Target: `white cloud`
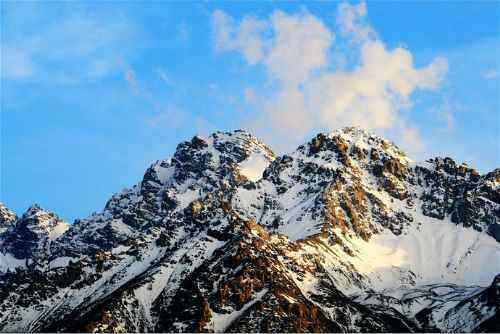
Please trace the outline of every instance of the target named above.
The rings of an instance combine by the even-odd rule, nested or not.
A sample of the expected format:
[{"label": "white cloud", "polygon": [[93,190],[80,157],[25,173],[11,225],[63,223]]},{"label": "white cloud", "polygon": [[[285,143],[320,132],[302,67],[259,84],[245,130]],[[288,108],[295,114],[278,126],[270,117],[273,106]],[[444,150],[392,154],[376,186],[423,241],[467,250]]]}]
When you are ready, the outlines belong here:
[{"label": "white cloud", "polygon": [[425,68],[417,69],[413,66],[411,54],[405,49],[397,48],[391,51],[387,50],[383,43],[379,41],[370,41],[363,44],[361,52],[361,64],[353,70],[348,72],[325,72],[319,78],[310,80],[305,93],[313,106],[320,115],[320,121],[330,127],[342,125],[355,125],[373,129],[386,129],[397,125],[401,109],[411,105],[410,96],[416,89],[435,89],[448,68],[445,59],[439,58]]},{"label": "white cloud", "polygon": [[[417,129],[407,124],[403,111],[412,107],[412,95],[419,90],[436,90],[447,72],[448,64],[445,58],[435,58],[429,65],[419,68],[415,66],[410,51],[402,47],[388,49],[365,20],[367,12],[365,4],[351,5],[343,3],[338,6],[336,21],[342,37],[351,50],[346,50],[342,56],[337,49],[334,54],[329,53],[334,46],[335,34],[320,19],[305,11],[291,15],[277,10],[266,20],[246,16],[239,22],[220,10],[215,11],[213,15],[216,49],[220,51],[237,51],[241,53],[249,65],[263,65],[270,79],[276,83],[277,90],[272,95],[267,92],[260,99],[252,89],[251,98],[246,98],[255,109],[252,121],[256,131],[263,131],[273,135],[277,141],[283,138],[289,138],[292,132],[296,142],[303,140],[302,136],[312,131],[337,128],[341,126],[355,125],[370,129],[395,133],[413,149],[420,150],[422,146]],[[359,56],[348,69],[330,66],[338,61],[331,56],[347,59],[353,54],[352,48],[359,48]]]},{"label": "white cloud", "polygon": [[[327,52],[334,36],[322,22],[312,15],[307,13],[288,15],[280,11],[275,11],[267,21],[261,20],[251,16],[244,17],[239,24],[234,19],[219,9],[212,14],[212,19],[215,37],[215,46],[217,51],[239,51],[250,65],[263,62],[272,77],[286,83],[299,83],[307,79],[314,70],[324,67],[327,63]],[[273,35],[269,36],[270,31]]]},{"label": "white cloud", "polygon": [[280,11],[276,11],[272,15],[270,19],[274,36],[268,42],[270,45],[264,62],[270,74],[275,78],[279,80],[286,85],[298,84],[303,82],[309,78],[314,70],[320,69],[326,66],[328,61],[328,49],[331,44],[333,39],[333,35],[323,23],[315,17],[308,13],[304,13],[293,15],[288,15]]},{"label": "white cloud", "polygon": [[418,154],[422,152],[424,148],[423,141],[418,130],[414,127],[409,126],[405,123],[401,123],[399,127],[396,130],[400,139],[406,150],[412,154]]},{"label": "white cloud", "polygon": [[212,23],[214,30],[216,51],[240,51],[244,56],[246,60],[249,64],[254,64],[261,60],[263,56],[264,42],[259,35],[266,29],[266,23],[250,16],[245,17],[240,24],[236,25],[233,18],[220,10],[215,10],[212,15]]},{"label": "white cloud", "polygon": [[280,134],[283,136],[289,136],[292,132],[295,136],[302,137],[314,126],[314,121],[308,111],[304,95],[297,87],[292,86],[288,86],[283,89],[272,99],[267,101],[264,105],[264,121],[274,129],[276,134]]},{"label": "white cloud", "polygon": [[359,42],[376,39],[376,33],[368,24],[365,20],[367,13],[366,3],[362,2],[357,5],[351,5],[347,3],[340,3],[337,10],[336,20],[342,34],[347,37],[352,37],[354,41]]}]

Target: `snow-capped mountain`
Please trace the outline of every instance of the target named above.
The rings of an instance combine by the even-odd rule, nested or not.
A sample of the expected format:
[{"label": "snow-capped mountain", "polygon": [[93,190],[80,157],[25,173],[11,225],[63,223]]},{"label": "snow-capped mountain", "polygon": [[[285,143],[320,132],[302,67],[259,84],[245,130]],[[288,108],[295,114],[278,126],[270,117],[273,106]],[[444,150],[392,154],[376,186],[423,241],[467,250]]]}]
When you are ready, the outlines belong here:
[{"label": "snow-capped mountain", "polygon": [[449,158],[435,158],[421,163],[412,161],[391,142],[356,128],[344,128],[329,134],[320,134],[290,154],[277,157],[270,148],[246,132],[215,133],[207,138],[196,137],[180,144],[171,159],[157,161],[146,172],[140,183],[113,196],[102,211],[68,226],[53,214],[33,205],[20,219],[0,204],[0,332],[50,331],[129,332],[224,332],[398,332],[441,331],[445,332],[500,331],[500,168],[483,175],[463,164],[459,165]]}]

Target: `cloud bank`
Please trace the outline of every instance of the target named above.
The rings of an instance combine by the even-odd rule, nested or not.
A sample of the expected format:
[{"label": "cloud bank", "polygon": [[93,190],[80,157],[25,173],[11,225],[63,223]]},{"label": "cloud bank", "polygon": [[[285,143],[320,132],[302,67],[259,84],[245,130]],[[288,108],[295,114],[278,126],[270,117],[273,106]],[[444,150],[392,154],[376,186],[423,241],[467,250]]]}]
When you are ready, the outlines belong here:
[{"label": "cloud bank", "polygon": [[[254,89],[248,88],[244,93],[246,100],[253,109],[252,120],[254,130],[267,139],[291,139],[297,142],[312,131],[327,130],[349,125],[354,125],[381,132],[394,132],[408,150],[418,151],[423,147],[417,129],[408,122],[405,114],[413,105],[412,96],[419,90],[434,91],[438,89],[448,69],[446,58],[437,57],[425,67],[416,68],[411,52],[403,47],[389,49],[366,20],[367,10],[365,3],[354,5],[343,3],[338,6],[336,15],[332,16],[335,29],[328,26],[317,17],[306,11],[290,14],[277,10],[264,19],[246,15],[239,21],[219,9],[211,13],[215,47],[216,52],[238,52],[249,66],[263,66],[273,87],[272,93],[259,96]],[[338,66],[342,59],[351,59],[354,53],[355,59],[350,61],[350,66]],[[348,45],[343,49],[338,47]]]}]

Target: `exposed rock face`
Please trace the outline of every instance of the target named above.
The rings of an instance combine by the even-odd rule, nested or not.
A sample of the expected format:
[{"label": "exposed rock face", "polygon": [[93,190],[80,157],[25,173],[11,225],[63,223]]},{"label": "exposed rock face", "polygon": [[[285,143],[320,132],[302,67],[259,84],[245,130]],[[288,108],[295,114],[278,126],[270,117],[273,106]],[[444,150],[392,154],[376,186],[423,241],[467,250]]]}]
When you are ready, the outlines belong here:
[{"label": "exposed rock face", "polygon": [[36,204],[29,208],[23,216],[18,220],[14,224],[12,220],[8,229],[4,232],[3,241],[0,247],[1,253],[11,253],[15,258],[22,259],[30,259],[35,262],[41,260],[46,260],[51,241],[56,239],[68,229],[68,225],[52,213],[44,210]]},{"label": "exposed rock face", "polygon": [[3,203],[0,203],[0,235],[4,234],[12,225],[17,219],[16,215],[11,211],[7,208],[5,206]]},{"label": "exposed rock face", "polygon": [[34,205],[19,219],[0,204],[0,331],[173,332],[331,332],[498,331],[500,288],[500,169],[483,175],[448,158],[435,158],[423,163],[412,162],[393,143],[356,128],[345,128],[330,134],[320,134],[290,154],[278,157],[265,145],[246,132],[216,133],[207,138],[196,137],[179,145],[172,159],[157,161],[147,170],[142,182],[111,197],[102,212],[68,226],[53,214]]}]

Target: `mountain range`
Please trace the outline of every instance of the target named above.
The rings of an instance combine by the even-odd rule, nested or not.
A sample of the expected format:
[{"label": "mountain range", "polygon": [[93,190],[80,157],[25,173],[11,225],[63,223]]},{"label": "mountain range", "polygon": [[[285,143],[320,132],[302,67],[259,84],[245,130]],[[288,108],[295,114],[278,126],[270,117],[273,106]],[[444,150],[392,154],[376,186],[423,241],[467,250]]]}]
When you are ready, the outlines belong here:
[{"label": "mountain range", "polygon": [[484,174],[451,159],[438,157],[422,162],[413,161],[393,143],[359,128],[347,127],[328,133],[321,133],[289,154],[278,156],[266,145],[245,131],[217,132],[205,138],[195,137],[179,144],[172,158],[152,163],[138,184],[111,197],[101,212],[68,225],[55,214],[33,204],[20,218],[0,203],[0,332],[500,332],[500,168]]}]

